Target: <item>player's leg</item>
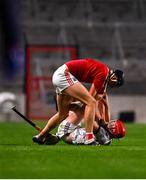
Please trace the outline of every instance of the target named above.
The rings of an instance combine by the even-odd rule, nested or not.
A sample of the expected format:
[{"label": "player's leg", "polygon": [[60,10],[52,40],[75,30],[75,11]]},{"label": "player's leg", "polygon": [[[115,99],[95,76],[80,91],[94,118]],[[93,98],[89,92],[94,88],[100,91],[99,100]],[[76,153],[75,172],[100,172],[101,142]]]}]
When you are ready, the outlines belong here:
[{"label": "player's leg", "polygon": [[[95,110],[96,102],[94,98],[90,95],[88,91],[81,83],[76,80],[74,80],[74,78],[70,73],[66,72],[65,66],[63,66],[60,68],[54,73],[53,78],[53,83],[58,89],[62,94],[58,95],[57,97],[58,113],[57,113],[50,119],[49,120],[47,124],[40,134],[37,136],[43,136],[46,132],[51,130],[68,115],[69,109],[70,98],[68,96],[73,97],[79,100],[85,104],[85,111],[84,115],[87,141],[87,144],[94,142],[93,129],[93,123],[95,115]],[[66,94],[70,96],[63,95]]]},{"label": "player's leg", "polygon": [[74,132],[76,129],[81,127],[80,124],[81,121],[83,116],[82,110],[79,106],[73,105],[72,105],[70,113],[69,111],[69,115],[66,119],[62,121],[58,127],[58,129],[56,135],[59,139],[61,139],[65,142],[69,144],[72,144],[73,143],[73,139],[71,135],[70,134]]},{"label": "player's leg", "polygon": [[[71,110],[70,112],[69,110],[69,115],[66,119],[61,122],[58,128],[58,130],[56,134],[57,135],[50,134],[48,131],[44,137],[43,135],[43,137],[39,143],[40,144],[50,145],[54,145],[58,143],[63,136],[72,132],[79,126],[79,124],[81,121],[83,117],[83,112],[81,107],[76,104],[72,104],[70,108]],[[33,140],[36,142],[38,141],[38,138],[37,140],[35,136]],[[48,129],[49,129],[49,127],[45,127]],[[54,122],[52,125],[54,126]],[[67,139],[67,143],[69,143],[68,141]],[[48,122],[47,124],[49,124]]]},{"label": "player's leg", "polygon": [[62,94],[58,95],[57,96],[57,101],[58,111],[54,116],[50,118],[43,130],[41,131],[39,135],[41,136],[45,134],[47,132],[52,130],[53,129],[63,120],[69,115],[69,107],[70,101],[72,98],[70,96]]},{"label": "player's leg", "polygon": [[70,110],[68,118],[67,116],[67,120],[70,124],[71,123],[75,125],[79,125],[81,122],[84,116],[84,107],[80,107],[78,104],[74,104],[74,101],[73,104],[70,105]]},{"label": "player's leg", "polygon": [[33,137],[33,141],[40,144],[44,144],[44,143],[46,139],[47,134],[58,125],[61,121],[67,117],[69,112],[69,108],[70,100],[72,99],[71,97],[66,95],[60,94],[61,95],[57,95],[57,99],[58,111],[55,115],[51,117],[42,131],[37,135]]},{"label": "player's leg", "polygon": [[86,137],[87,141],[85,143],[89,144],[89,143],[94,141],[93,128],[93,122],[95,117],[95,113],[96,101],[89,93],[87,89],[79,82],[78,82],[64,90],[64,92],[77,99],[84,103],[85,105],[84,119],[86,132]]},{"label": "player's leg", "polygon": [[94,142],[93,129],[93,123],[95,115],[95,111],[96,101],[89,93],[87,89],[69,72],[67,66],[65,65],[63,65],[54,73],[53,78],[53,83],[56,88],[56,89],[58,92],[59,93],[63,93],[67,94],[72,97],[79,100],[85,104],[85,111],[84,116],[85,122],[85,126],[87,138],[87,143]]},{"label": "player's leg", "polygon": [[[76,115],[76,113],[72,111],[68,117],[63,121],[62,121],[58,127],[58,130],[56,134],[57,137],[62,140],[68,144],[84,144],[85,140],[85,137],[86,133],[85,129],[81,128],[82,127],[78,124],[76,124],[77,121],[79,122],[79,120]],[[74,123],[74,124],[70,122],[69,123],[70,119],[72,122],[72,118]],[[75,122],[75,119],[78,120]]]}]

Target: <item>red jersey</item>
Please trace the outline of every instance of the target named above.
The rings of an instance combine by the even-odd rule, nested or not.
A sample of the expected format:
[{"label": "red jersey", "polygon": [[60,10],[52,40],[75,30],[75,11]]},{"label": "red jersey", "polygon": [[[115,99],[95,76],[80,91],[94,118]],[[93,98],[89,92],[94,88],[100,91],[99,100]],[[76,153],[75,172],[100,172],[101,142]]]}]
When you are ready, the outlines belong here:
[{"label": "red jersey", "polygon": [[94,83],[94,85],[97,91],[97,93],[102,94],[104,92],[105,88],[105,82],[108,75],[108,70],[109,72],[108,66],[103,63],[99,61],[89,58],[85,58],[87,59],[72,60],[65,63],[66,64],[68,68],[70,73],[74,76],[81,82],[90,83]]}]

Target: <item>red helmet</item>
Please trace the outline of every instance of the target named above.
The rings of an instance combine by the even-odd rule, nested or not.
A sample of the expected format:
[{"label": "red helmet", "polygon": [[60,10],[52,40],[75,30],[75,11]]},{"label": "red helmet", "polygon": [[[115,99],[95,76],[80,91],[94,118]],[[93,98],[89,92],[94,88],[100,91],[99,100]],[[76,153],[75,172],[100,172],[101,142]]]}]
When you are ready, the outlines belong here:
[{"label": "red helmet", "polygon": [[116,120],[115,123],[115,128],[113,130],[112,134],[114,138],[120,138],[124,137],[126,133],[126,129],[124,123],[120,120]]}]

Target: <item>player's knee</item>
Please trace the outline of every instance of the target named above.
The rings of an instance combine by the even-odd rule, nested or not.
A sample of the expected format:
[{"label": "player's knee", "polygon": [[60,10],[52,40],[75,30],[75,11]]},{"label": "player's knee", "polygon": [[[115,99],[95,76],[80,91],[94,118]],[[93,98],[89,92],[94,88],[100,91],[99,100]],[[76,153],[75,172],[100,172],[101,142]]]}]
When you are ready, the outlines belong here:
[{"label": "player's knee", "polygon": [[96,100],[94,98],[90,98],[88,101],[88,104],[86,104],[93,108],[97,107],[96,106]]}]

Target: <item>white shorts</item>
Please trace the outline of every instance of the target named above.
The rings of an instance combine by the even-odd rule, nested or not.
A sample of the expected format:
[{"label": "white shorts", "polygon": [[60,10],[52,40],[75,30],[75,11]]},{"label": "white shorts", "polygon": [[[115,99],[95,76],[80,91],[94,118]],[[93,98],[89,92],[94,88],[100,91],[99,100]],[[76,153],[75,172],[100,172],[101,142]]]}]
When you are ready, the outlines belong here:
[{"label": "white shorts", "polygon": [[68,71],[68,70],[67,66],[65,64],[61,66],[54,72],[52,79],[53,84],[56,88],[56,92],[57,94],[61,94],[63,90],[70,86],[71,86],[77,82],[79,81]]},{"label": "white shorts", "polygon": [[85,138],[86,132],[84,128],[80,128],[82,127],[79,125],[72,125],[74,124],[70,123],[66,120],[63,120],[65,121],[62,121],[58,128],[58,130],[56,134],[56,136],[57,136],[61,139],[64,135],[69,134],[70,134],[70,135],[72,138],[72,143],[75,144],[84,144],[85,140]]},{"label": "white shorts", "polygon": [[62,138],[64,135],[72,133],[77,127],[80,127],[75,125],[74,125],[66,120],[63,120],[60,124],[58,128],[58,130],[56,134],[59,138]]}]

